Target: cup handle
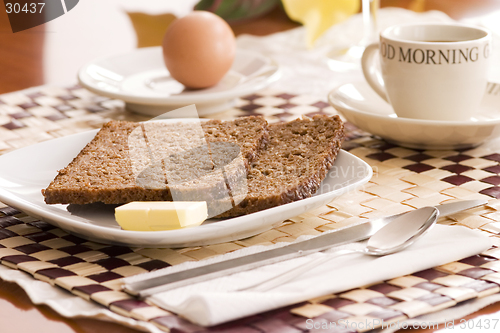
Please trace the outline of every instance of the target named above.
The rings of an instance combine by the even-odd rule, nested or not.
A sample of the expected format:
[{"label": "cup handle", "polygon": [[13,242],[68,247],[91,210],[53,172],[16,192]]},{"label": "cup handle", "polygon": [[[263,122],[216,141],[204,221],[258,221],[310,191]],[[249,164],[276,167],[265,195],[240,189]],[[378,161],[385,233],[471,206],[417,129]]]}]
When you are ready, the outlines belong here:
[{"label": "cup handle", "polygon": [[366,47],[363,53],[361,60],[362,70],[365,78],[368,83],[375,92],[382,98],[389,103],[386,93],[385,88],[380,82],[377,78],[377,71],[375,66],[373,66],[374,63],[373,58],[379,48],[379,43],[373,43]]}]

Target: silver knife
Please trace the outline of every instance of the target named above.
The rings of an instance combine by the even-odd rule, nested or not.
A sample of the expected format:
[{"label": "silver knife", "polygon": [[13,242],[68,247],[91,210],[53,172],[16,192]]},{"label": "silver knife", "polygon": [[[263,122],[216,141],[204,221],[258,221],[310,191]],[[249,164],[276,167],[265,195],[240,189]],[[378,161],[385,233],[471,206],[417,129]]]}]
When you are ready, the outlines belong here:
[{"label": "silver knife", "polygon": [[[305,241],[297,242],[282,247],[227,260],[177,272],[160,274],[157,272],[151,273],[155,276],[131,282],[126,282],[123,287],[126,292],[135,296],[146,297],[156,293],[215,278],[293,258],[298,257],[325,250],[332,247],[367,239],[386,224],[402,214],[398,214],[388,217],[376,219],[323,234]],[[487,200],[467,200],[435,206],[439,212],[439,216],[445,216],[486,204]]]}]

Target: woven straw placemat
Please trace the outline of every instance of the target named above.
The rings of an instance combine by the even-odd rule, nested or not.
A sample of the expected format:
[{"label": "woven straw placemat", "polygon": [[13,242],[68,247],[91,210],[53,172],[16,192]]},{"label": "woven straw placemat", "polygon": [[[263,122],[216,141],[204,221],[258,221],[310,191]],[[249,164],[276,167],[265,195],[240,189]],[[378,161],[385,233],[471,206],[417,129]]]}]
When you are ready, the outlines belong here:
[{"label": "woven straw placemat", "polygon": [[[373,179],[359,191],[349,193],[322,207],[285,221],[271,230],[250,238],[227,243],[178,249],[132,248],[100,244],[82,239],[6,206],[0,209],[0,260],[3,265],[24,271],[39,279],[67,290],[87,300],[96,302],[124,316],[151,322],[166,331],[187,332],[298,332],[308,331],[307,320],[332,323],[340,321],[363,322],[381,319],[385,324],[444,309],[464,301],[500,292],[500,233],[500,166],[500,154],[482,146],[468,150],[426,151],[403,148],[385,142],[346,123],[348,139],[342,148],[370,163],[374,171]],[[440,223],[462,225],[479,230],[492,237],[495,246],[482,254],[421,272],[338,294],[323,297],[211,328],[205,328],[194,325],[173,314],[136,299],[120,291],[120,278],[189,261],[201,260],[250,246],[292,241],[302,235],[315,235],[369,218],[399,213],[429,205],[436,205],[453,199],[490,199],[487,206],[439,219]],[[124,111],[123,102],[97,96],[78,86],[68,88],[44,87],[0,96],[0,152],[3,153],[38,142],[99,127],[109,119],[144,120],[148,118]],[[266,90],[240,99],[234,109],[211,117],[225,119],[250,115],[264,115],[270,122],[290,120],[303,115],[336,114],[335,110],[319,97],[288,94],[271,90]],[[335,332],[336,328],[329,327],[328,332]],[[360,328],[351,331],[365,331]]]}]

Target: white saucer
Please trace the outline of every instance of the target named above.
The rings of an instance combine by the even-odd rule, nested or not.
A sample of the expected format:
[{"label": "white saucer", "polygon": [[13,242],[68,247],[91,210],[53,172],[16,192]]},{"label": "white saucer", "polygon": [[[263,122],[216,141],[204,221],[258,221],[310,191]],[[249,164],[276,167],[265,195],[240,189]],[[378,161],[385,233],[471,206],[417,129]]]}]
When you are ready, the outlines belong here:
[{"label": "white saucer", "polygon": [[343,84],[330,92],[328,98],[331,105],[348,121],[363,130],[378,136],[389,142],[406,147],[420,149],[460,149],[473,147],[500,135],[500,84],[494,83],[489,83],[477,114],[468,121],[443,121],[423,120],[397,117],[390,105],[381,98],[364,82]]},{"label": "white saucer", "polygon": [[230,70],[222,80],[215,86],[206,89],[194,90],[186,90],[183,85],[171,78],[164,64],[161,47],[151,47],[136,50],[130,53],[96,60],[84,66],[78,73],[78,78],[81,85],[98,94],[125,101],[127,109],[139,113],[151,116],[157,116],[180,107],[192,104],[196,104],[199,116],[223,111],[233,106],[235,98],[249,94],[264,88],[279,78],[280,74],[279,68],[275,62],[269,58],[256,53],[244,50],[237,50],[234,62]]}]

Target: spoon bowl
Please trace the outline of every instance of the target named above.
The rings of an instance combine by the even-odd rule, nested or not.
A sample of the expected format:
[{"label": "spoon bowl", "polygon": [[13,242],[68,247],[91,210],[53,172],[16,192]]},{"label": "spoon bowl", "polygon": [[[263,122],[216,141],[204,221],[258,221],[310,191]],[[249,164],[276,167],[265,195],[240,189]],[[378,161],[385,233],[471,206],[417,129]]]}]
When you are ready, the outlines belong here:
[{"label": "spoon bowl", "polygon": [[424,207],[400,216],[389,223],[377,231],[368,241],[366,248],[360,252],[370,255],[379,256],[390,254],[403,250],[412,244],[427,232],[436,222],[440,212],[434,207]]}]

